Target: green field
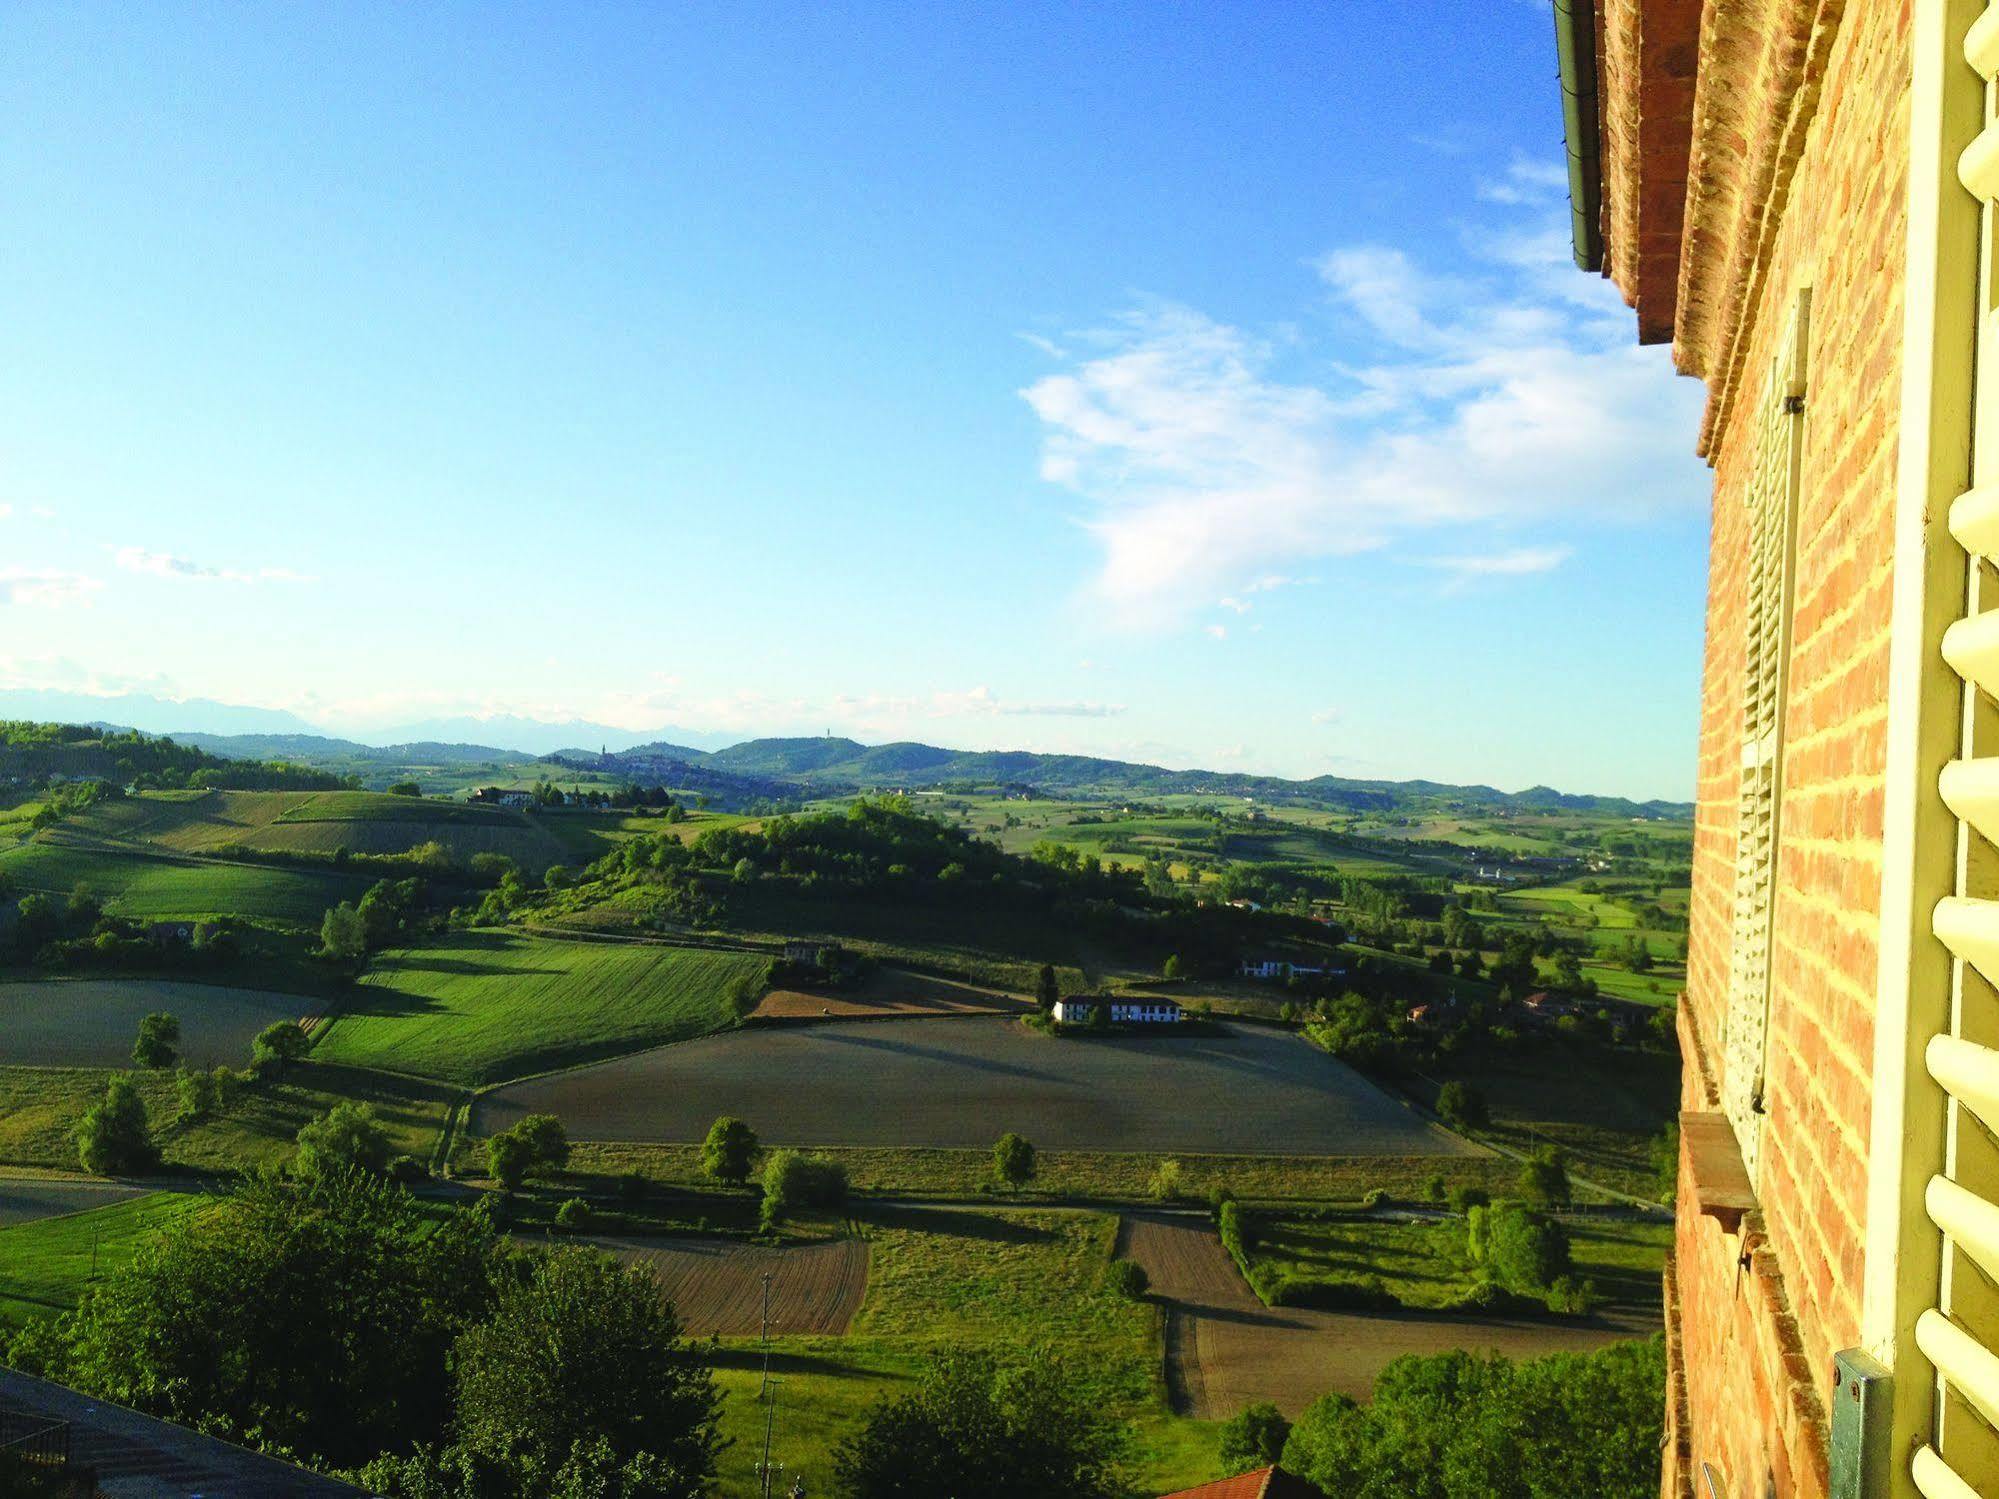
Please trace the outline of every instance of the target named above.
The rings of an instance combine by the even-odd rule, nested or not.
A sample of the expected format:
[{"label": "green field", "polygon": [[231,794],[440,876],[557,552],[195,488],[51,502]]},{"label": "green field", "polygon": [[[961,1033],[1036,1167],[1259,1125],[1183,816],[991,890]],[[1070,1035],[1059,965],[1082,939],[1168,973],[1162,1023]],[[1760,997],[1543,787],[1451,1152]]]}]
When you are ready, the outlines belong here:
[{"label": "green field", "polygon": [[359,897],[368,882],[360,877],[230,862],[191,859],[135,849],[129,851],[51,842],[44,838],[0,853],[0,871],[11,875],[24,890],[66,894],[80,887],[112,905],[118,915],[140,920],[237,916],[298,927],[317,927],[328,906]]},{"label": "green field", "polygon": [[[259,1081],[245,1086],[225,1114],[196,1123],[178,1124],[173,1074],[164,1071],[134,1072],[164,1165],[181,1170],[224,1171],[283,1165],[293,1153],[298,1128],[345,1099],[370,1103],[389,1133],[394,1151],[430,1160],[451,1104],[447,1089],[309,1064],[294,1065],[282,1081]],[[102,1096],[112,1071],[95,1068],[0,1067],[0,1165],[77,1170],[76,1130],[87,1107]]]},{"label": "green field", "polygon": [[145,1240],[189,1213],[199,1211],[207,1201],[201,1195],[162,1192],[103,1207],[0,1228],[0,1334],[32,1318],[71,1310],[87,1286],[126,1265]]},{"label": "green field", "polygon": [[633,943],[563,941],[477,930],[378,958],[316,1044],[314,1059],[480,1085],[708,1033],[733,1024],[727,991],[731,981],[759,972],[765,960],[750,955]]}]

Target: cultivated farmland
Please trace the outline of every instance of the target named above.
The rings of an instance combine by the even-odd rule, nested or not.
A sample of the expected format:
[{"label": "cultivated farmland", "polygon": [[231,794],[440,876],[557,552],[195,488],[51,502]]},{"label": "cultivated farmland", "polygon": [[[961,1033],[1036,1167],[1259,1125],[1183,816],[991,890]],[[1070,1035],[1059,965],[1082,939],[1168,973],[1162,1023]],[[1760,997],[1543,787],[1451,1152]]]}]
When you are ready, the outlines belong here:
[{"label": "cultivated farmland", "polygon": [[1224,1419],[1251,1402],[1268,1400],[1293,1417],[1318,1396],[1335,1391],[1363,1401],[1371,1394],[1375,1378],[1390,1361],[1405,1354],[1427,1355],[1462,1349],[1528,1357],[1557,1352],[1584,1352],[1632,1335],[1630,1329],[1603,1323],[1568,1323],[1529,1318],[1452,1316],[1420,1313],[1365,1313],[1265,1307],[1248,1288],[1204,1216],[1135,1215],[1125,1220],[1119,1252],[1146,1268],[1154,1295],[1167,1304],[1167,1350],[1170,1392],[1183,1413],[1202,1419]]},{"label": "cultivated farmland", "polygon": [[668,1048],[498,1090],[480,1102],[477,1127],[490,1135],[528,1112],[555,1111],[578,1138],[609,1140],[698,1140],[719,1113],[744,1116],[773,1144],[978,1147],[1015,1128],[1044,1148],[1273,1154],[1451,1155],[1476,1149],[1423,1121],[1356,1073],[1286,1032],[1230,1026],[1215,1035],[1146,1039],[1053,1039],[1006,1019],[975,1017],[945,1020],[885,1020],[748,1031]]},{"label": "cultivated farmland", "polygon": [[845,1237],[816,1243],[768,1247],[704,1238],[601,1240],[598,1244],[630,1263],[641,1265],[657,1278],[690,1335],[754,1336],[762,1326],[764,1275],[771,1276],[770,1329],[773,1335],[844,1334],[862,1302],[867,1285],[869,1256],[866,1240]]},{"label": "cultivated farmland", "polygon": [[300,927],[316,927],[328,906],[359,897],[368,882],[353,876],[175,856],[137,849],[88,847],[50,840],[46,837],[0,854],[0,870],[12,876],[24,890],[66,894],[81,886],[100,899],[115,902],[118,914],[135,919],[186,919],[230,915]]},{"label": "cultivated farmland", "polygon": [[705,1034],[731,1025],[730,984],[759,973],[765,960],[751,955],[637,943],[566,941],[474,930],[417,948],[386,954],[376,961],[317,1043],[314,1059],[480,1085],[576,1062]]},{"label": "cultivated farmland", "polygon": [[246,1065],[254,1035],[276,1020],[296,1020],[318,1009],[321,1002],[285,994],[183,982],[113,979],[31,980],[0,985],[0,1065],[51,1067],[122,1067],[131,1065],[131,1052],[140,1017],[160,1009],[174,1014],[182,1026],[181,1055],[191,1065]]}]

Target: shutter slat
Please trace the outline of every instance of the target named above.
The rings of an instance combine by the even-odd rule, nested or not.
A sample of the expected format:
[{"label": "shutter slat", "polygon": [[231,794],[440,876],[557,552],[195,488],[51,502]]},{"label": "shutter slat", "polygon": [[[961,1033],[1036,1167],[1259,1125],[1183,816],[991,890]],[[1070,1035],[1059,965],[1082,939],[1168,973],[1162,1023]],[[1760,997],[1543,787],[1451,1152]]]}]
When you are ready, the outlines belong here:
[{"label": "shutter slat", "polygon": [[1941,1313],[1933,1309],[1920,1315],[1916,1328],[1917,1346],[1946,1380],[1987,1421],[1999,1425],[1999,1359]]}]

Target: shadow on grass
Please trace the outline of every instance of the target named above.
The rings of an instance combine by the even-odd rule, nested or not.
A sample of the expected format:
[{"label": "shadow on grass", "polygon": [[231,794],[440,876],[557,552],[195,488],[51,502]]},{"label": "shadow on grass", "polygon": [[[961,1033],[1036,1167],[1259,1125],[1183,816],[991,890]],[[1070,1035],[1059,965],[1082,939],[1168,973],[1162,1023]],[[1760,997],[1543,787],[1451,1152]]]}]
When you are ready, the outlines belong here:
[{"label": "shadow on grass", "polygon": [[855,1210],[855,1220],[889,1228],[997,1243],[1044,1243],[1059,1237],[1054,1230],[978,1209],[931,1208],[888,1204],[870,1204]]}]

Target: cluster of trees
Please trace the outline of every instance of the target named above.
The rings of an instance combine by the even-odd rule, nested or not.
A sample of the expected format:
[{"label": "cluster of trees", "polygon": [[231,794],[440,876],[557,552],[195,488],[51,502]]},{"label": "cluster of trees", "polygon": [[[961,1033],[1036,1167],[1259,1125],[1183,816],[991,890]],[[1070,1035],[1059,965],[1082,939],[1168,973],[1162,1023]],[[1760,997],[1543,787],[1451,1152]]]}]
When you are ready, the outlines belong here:
[{"label": "cluster of trees", "polygon": [[161,737],[107,730],[87,725],[0,721],[0,780],[15,779],[34,785],[53,785],[64,792],[72,781],[108,783],[114,790],[191,788],[332,790],[358,787],[354,779],[281,762],[224,759]]},{"label": "cluster of trees", "polygon": [[[1383,1371],[1366,1406],[1341,1395],[1327,1395],[1306,1408],[1284,1439],[1280,1460],[1286,1468],[1340,1499],[1567,1499],[1586,1494],[1605,1499],[1650,1499],[1658,1490],[1664,1391],[1663,1344],[1657,1339],[1616,1344],[1589,1355],[1559,1354],[1517,1363],[1501,1356],[1461,1353],[1397,1359]],[[1235,1461],[1248,1458],[1238,1439]],[[1254,1451],[1267,1451],[1267,1435]]]},{"label": "cluster of trees", "polygon": [[489,1138],[486,1150],[489,1175],[506,1191],[517,1190],[529,1175],[559,1173],[567,1165],[570,1155],[570,1145],[564,1127],[553,1114],[538,1113],[524,1116],[509,1129]]},{"label": "cluster of trees", "polygon": [[[111,913],[87,886],[78,885],[66,898],[35,891],[20,896],[7,944],[18,958],[43,966],[106,971],[161,970],[201,973],[230,965],[241,955],[235,924],[230,920],[190,923],[185,941],[162,933],[154,927]],[[0,902],[13,894],[10,878],[0,871]]]},{"label": "cluster of trees", "polygon": [[425,1212],[401,1189],[358,1171],[323,1171],[290,1183],[262,1175],[144,1244],[131,1262],[91,1288],[73,1312],[27,1326],[9,1348],[9,1362],[95,1395],[353,1475],[368,1491],[402,1499],[679,1499],[707,1492],[719,1450],[719,1397],[700,1351],[687,1342],[654,1277],[577,1246],[527,1251],[508,1242],[485,1211]]},{"label": "cluster of trees", "polygon": [[321,929],[321,955],[331,960],[358,961],[370,953],[401,942],[424,930],[431,891],[424,880],[413,877],[399,880],[380,879],[365,892],[358,903],[342,902],[324,912]]}]

